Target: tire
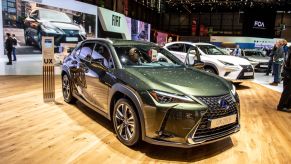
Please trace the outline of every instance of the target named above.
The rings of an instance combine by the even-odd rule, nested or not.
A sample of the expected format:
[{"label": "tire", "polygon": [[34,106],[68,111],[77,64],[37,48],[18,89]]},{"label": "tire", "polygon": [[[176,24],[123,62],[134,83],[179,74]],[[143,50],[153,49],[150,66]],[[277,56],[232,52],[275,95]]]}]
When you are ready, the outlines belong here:
[{"label": "tire", "polygon": [[125,145],[128,146],[132,146],[137,145],[140,141],[141,132],[140,127],[140,122],[138,116],[137,118],[137,113],[134,107],[130,101],[122,98],[118,100],[115,104],[113,114],[113,121],[114,129],[118,139]]},{"label": "tire", "polygon": [[25,32],[25,37],[24,35],[25,39],[25,45],[30,46],[32,45],[30,38],[28,36],[27,32]]},{"label": "tire", "polygon": [[62,89],[64,101],[70,104],[72,104],[76,102],[76,98],[74,97],[73,97],[72,93],[72,89],[71,82],[67,74],[64,74],[62,77]]},{"label": "tire", "polygon": [[41,31],[39,31],[37,35],[38,35],[38,42],[37,43],[40,50],[42,50],[42,38]]},{"label": "tire", "polygon": [[214,74],[218,75],[217,74],[214,68],[210,67],[207,67],[203,69],[206,70],[204,71]]}]

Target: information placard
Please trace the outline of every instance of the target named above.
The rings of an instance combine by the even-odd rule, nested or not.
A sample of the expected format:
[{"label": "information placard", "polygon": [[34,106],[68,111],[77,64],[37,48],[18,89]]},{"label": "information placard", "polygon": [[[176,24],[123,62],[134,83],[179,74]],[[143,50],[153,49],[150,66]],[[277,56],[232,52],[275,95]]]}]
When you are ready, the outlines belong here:
[{"label": "information placard", "polygon": [[52,37],[42,37],[42,45],[43,63],[43,96],[44,102],[53,102],[55,99],[55,80],[54,61],[54,38]]}]

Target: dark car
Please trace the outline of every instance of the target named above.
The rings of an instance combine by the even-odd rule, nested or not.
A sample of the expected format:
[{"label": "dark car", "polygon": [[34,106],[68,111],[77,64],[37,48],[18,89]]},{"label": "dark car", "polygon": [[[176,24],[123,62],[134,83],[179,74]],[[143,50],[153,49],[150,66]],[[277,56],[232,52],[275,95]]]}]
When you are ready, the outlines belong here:
[{"label": "dark car", "polygon": [[186,65],[168,51],[152,43],[148,43],[139,41],[135,41],[100,39],[82,41],[64,61],[62,68],[62,84],[64,100],[69,103],[73,103],[78,100],[99,113],[108,119],[112,121],[116,133],[119,140],[124,144],[128,146],[135,145],[141,140],[154,144],[181,147],[191,147],[219,140],[239,131],[240,127],[239,120],[240,116],[239,111],[239,99],[234,86],[229,82],[217,76]]},{"label": "dark car", "polygon": [[269,57],[263,54],[264,53],[260,50],[252,49],[246,49],[244,50],[243,51],[243,55],[242,57],[248,60],[252,63],[253,63],[254,67],[256,71],[266,71],[268,67],[269,61]]},{"label": "dark car", "polygon": [[82,26],[77,24],[65,13],[53,10],[39,8],[32,11],[29,15],[24,21],[25,27],[25,41],[27,45],[33,45],[31,44],[37,45],[41,49],[41,44],[42,36],[50,36],[54,37],[55,45],[57,49],[61,43],[77,43],[86,39],[86,34],[85,30]]}]

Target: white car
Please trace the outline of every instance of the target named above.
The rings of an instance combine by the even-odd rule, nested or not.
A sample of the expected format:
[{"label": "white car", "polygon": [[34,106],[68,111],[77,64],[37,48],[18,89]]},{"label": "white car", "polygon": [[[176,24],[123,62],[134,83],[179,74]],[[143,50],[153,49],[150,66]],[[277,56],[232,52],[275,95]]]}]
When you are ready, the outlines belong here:
[{"label": "white car", "polygon": [[178,42],[173,42],[166,44],[164,48],[168,50],[181,60],[183,63],[187,55],[188,49],[191,48],[197,51],[201,56],[201,61],[205,63],[204,69],[205,71],[216,74],[226,79],[231,81],[238,82],[249,79],[254,79],[254,68],[248,60],[238,57],[232,56],[227,54],[219,48],[211,44],[205,43]]}]

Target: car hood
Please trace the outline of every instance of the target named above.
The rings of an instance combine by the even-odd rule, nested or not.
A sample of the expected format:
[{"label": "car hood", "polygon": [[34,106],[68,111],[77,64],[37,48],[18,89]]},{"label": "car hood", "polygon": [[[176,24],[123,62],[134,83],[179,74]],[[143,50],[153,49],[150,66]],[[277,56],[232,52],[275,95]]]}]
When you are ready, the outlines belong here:
[{"label": "car hood", "polygon": [[123,79],[124,82],[128,84],[132,87],[137,90],[150,90],[152,89],[172,93],[178,94],[182,94],[194,96],[212,96],[223,95],[229,93],[232,87],[231,83],[215,75],[210,74],[196,69],[188,68],[125,68],[123,72],[123,76],[121,73],[119,78]]},{"label": "car hood", "polygon": [[56,27],[61,29],[76,30],[80,30],[80,29],[79,25],[69,23],[55,22],[50,22],[50,24]]},{"label": "car hood", "polygon": [[269,58],[267,57],[245,57],[249,59],[248,60],[256,62],[266,63],[269,62]]},{"label": "car hood", "polygon": [[208,57],[217,59],[218,60],[225,62],[234,64],[235,65],[251,65],[249,61],[245,59],[239,57],[227,55],[208,55]]}]

